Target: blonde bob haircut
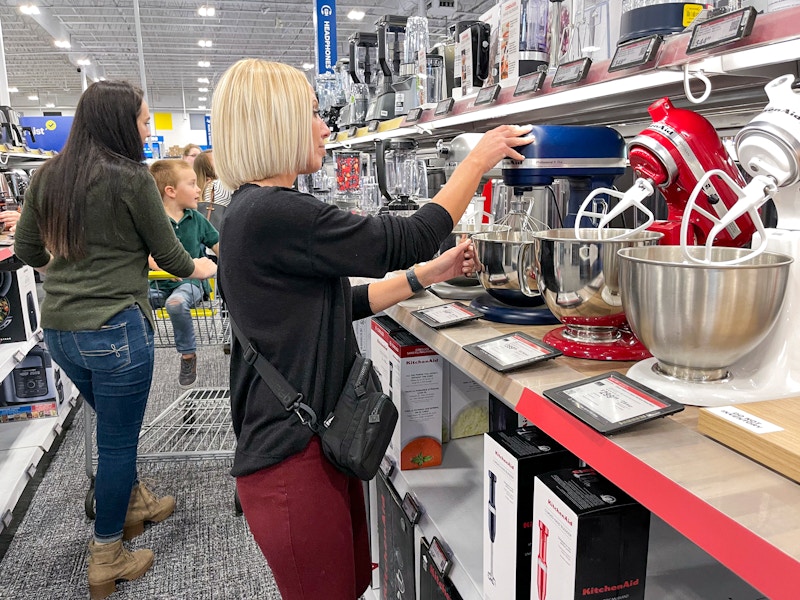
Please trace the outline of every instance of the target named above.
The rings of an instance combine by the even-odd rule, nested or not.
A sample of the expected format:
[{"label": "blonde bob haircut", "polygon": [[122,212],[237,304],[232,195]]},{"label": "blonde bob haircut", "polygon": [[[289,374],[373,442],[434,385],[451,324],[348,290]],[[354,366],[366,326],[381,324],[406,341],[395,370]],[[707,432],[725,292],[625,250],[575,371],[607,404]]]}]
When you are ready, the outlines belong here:
[{"label": "blonde bob haircut", "polygon": [[231,66],[223,75],[217,84],[213,96],[211,116],[216,172],[222,183],[229,189],[235,190],[246,182],[256,181],[281,175],[303,173],[309,168],[314,146],[312,122],[313,116],[313,93],[305,76],[298,70],[287,65],[258,59],[243,59]]}]

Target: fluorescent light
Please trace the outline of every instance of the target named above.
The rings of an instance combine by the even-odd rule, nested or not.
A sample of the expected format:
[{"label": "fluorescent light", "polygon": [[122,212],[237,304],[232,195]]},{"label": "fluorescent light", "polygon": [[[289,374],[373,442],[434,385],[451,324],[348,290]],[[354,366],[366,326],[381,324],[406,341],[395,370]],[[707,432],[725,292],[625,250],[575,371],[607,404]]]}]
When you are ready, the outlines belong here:
[{"label": "fluorescent light", "polygon": [[215,9],[213,6],[203,5],[198,10],[198,14],[203,17],[213,17],[215,14]]},{"label": "fluorescent light", "polygon": [[202,87],[197,89],[199,90],[197,91],[202,92],[208,92],[208,88],[206,87]]},{"label": "fluorescent light", "polygon": [[210,67],[210,62],[208,61],[204,61],[200,60],[202,61],[198,61],[198,66],[201,67],[206,68]]},{"label": "fluorescent light", "polygon": [[213,44],[212,40],[206,40],[200,39],[202,40],[198,40],[198,44],[200,47],[207,48],[211,48]]},{"label": "fluorescent light", "polygon": [[45,106],[47,108],[54,108],[55,106],[55,104],[53,103],[46,103]]},{"label": "fluorescent light", "polygon": [[19,10],[21,14],[28,15],[36,15],[40,14],[40,10],[39,10],[38,6],[31,4],[24,4],[19,6]]},{"label": "fluorescent light", "polygon": [[68,49],[71,48],[71,43],[67,40],[54,40],[54,43],[56,47],[64,49]]},{"label": "fluorescent light", "polygon": [[207,78],[198,78],[197,81],[199,83],[209,84],[209,79]]},{"label": "fluorescent light", "polygon": [[30,95],[29,97],[28,95],[28,100],[35,101],[36,101],[40,98],[36,95]]},{"label": "fluorescent light", "polygon": [[79,59],[78,61],[77,59],[77,64],[81,66],[87,66],[91,65],[91,61],[88,59]]},{"label": "fluorescent light", "polygon": [[10,87],[9,89],[8,87],[8,92],[11,93],[18,93],[19,91],[17,87]]},{"label": "fluorescent light", "polygon": [[198,108],[198,110],[206,110],[206,106],[204,105],[199,105]]},{"label": "fluorescent light", "polygon": [[198,97],[198,101],[206,101],[207,99],[207,97],[205,96],[201,96],[203,97]]},{"label": "fluorescent light", "polygon": [[360,10],[352,9],[347,15],[347,19],[359,21],[363,20],[365,16],[365,12]]},{"label": "fluorescent light", "polygon": [[314,64],[312,63],[307,62],[302,64],[302,68],[307,71],[312,69],[314,66]]}]

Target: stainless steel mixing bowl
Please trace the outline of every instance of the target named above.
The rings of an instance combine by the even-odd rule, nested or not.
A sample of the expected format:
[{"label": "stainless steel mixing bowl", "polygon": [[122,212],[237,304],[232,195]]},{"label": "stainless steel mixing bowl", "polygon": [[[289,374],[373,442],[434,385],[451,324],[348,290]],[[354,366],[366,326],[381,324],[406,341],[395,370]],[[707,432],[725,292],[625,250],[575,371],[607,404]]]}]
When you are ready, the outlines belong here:
[{"label": "stainless steel mixing bowl", "polygon": [[[574,229],[555,229],[533,233],[533,244],[527,244],[520,257],[520,280],[526,283],[534,280],[549,309],[566,327],[563,334],[565,338],[588,343],[604,343],[613,341],[620,335],[619,328],[626,322],[618,287],[618,264],[617,251],[622,248],[655,245],[663,235],[656,232],[642,231],[629,238],[618,240],[612,239],[630,231],[628,229],[599,229],[581,229],[581,240],[576,237]],[[523,285],[523,292],[532,292]]]},{"label": "stainless steel mixing bowl", "polygon": [[[518,275],[518,264],[521,248],[533,240],[532,232],[506,231],[477,233],[472,236],[478,267],[478,279],[483,286],[491,296],[504,303],[515,306],[538,306],[542,304],[541,297],[527,295],[522,292]],[[528,282],[529,286],[535,284]]]},{"label": "stainless steel mixing bowl", "polygon": [[[620,278],[619,283],[625,312],[632,330],[657,360],[654,370],[670,377],[695,382],[725,380],[730,376],[727,368],[756,348],[769,333],[779,315],[786,289],[792,258],[783,254],[763,253],[749,261],[734,265],[718,266],[695,264],[685,259],[679,246],[658,246],[643,248],[627,248],[619,251]],[[721,247],[712,249],[711,261],[727,261],[741,256],[749,250]],[[693,256],[704,257],[705,248],[689,248]]]}]

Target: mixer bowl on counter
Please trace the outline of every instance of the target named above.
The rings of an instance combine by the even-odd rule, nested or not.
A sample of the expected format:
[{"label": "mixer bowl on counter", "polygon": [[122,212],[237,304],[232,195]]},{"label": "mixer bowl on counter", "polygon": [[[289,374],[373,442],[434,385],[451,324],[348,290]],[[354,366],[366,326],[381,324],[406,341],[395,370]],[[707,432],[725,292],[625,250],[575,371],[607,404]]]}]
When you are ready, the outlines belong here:
[{"label": "mixer bowl on counter", "polygon": [[523,293],[535,293],[527,287],[533,281],[551,312],[567,327],[562,334],[566,339],[589,343],[607,343],[619,337],[619,329],[625,325],[625,315],[618,285],[618,262],[617,251],[623,248],[656,245],[664,234],[645,230],[625,239],[612,239],[630,231],[623,229],[581,229],[579,240],[573,228],[565,229],[555,229],[533,233],[533,241],[522,250],[519,263],[519,280],[523,282]]},{"label": "mixer bowl on counter", "polygon": [[[619,251],[620,278],[619,283],[624,307],[631,329],[657,360],[652,369],[660,374],[688,382],[726,381],[730,376],[728,368],[756,348],[767,336],[778,318],[785,294],[792,258],[788,255],[765,252],[748,261],[733,265],[709,265],[693,263],[685,258],[680,246],[658,246],[643,248],[627,248]],[[728,261],[742,256],[751,250],[735,248],[714,247],[711,254],[711,261]],[[705,257],[705,247],[688,247],[692,257]]]},{"label": "mixer bowl on counter", "polygon": [[[521,289],[518,273],[518,265],[521,249],[527,244],[533,242],[533,232],[508,230],[478,233],[472,236],[474,246],[478,280],[490,295],[501,302],[512,306],[529,307],[539,306],[543,303],[540,297],[525,294]],[[532,282],[526,282],[528,286],[536,284]]]}]

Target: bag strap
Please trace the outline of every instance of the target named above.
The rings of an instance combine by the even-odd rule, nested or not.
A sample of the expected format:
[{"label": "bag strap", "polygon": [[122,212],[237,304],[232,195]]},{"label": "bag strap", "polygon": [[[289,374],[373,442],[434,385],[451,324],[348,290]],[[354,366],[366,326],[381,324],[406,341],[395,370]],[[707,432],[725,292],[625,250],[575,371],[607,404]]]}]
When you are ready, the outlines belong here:
[{"label": "bag strap", "polygon": [[243,356],[246,363],[254,367],[259,375],[278,399],[287,411],[294,411],[298,416],[303,424],[308,426],[313,432],[318,432],[317,421],[317,415],[311,407],[303,402],[304,396],[295,390],[278,370],[260,353],[256,349],[243,334],[232,318],[229,318],[231,328],[236,338],[245,350]]},{"label": "bag strap", "polygon": [[208,204],[206,217],[209,221],[211,218],[211,213],[215,210],[214,205],[214,201],[215,193],[213,184],[213,180],[209,180],[206,184],[206,187],[211,186],[210,191],[210,195],[209,204]]}]

